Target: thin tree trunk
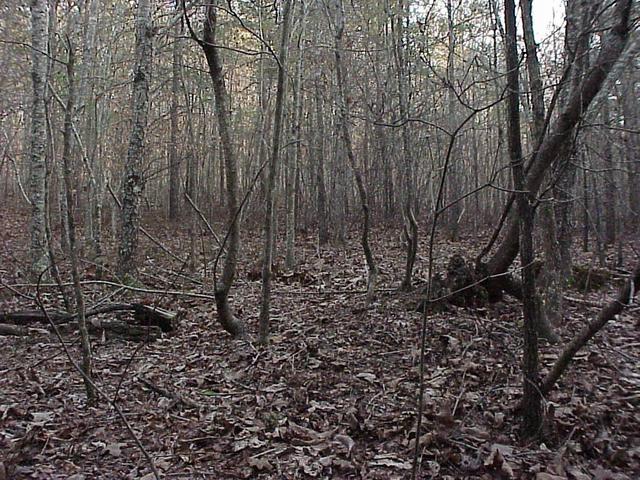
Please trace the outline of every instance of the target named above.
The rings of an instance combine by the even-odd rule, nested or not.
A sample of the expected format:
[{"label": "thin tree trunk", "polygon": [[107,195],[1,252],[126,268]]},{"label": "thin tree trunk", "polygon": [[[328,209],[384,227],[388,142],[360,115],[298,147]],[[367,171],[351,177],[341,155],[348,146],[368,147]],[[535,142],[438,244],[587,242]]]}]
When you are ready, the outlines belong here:
[{"label": "thin tree trunk", "polygon": [[215,4],[208,4],[206,8],[203,40],[200,44],[204,51],[213,85],[217,118],[222,152],[226,191],[227,228],[228,238],[222,276],[215,286],[215,295],[219,321],[222,327],[235,338],[244,338],[246,334],[244,324],[234,316],[229,304],[228,296],[234,281],[239,252],[240,242],[238,187],[238,171],[236,153],[231,141],[230,126],[229,98],[223,74],[219,48],[215,46],[217,25],[217,10]]},{"label": "thin tree trunk", "polygon": [[[617,187],[615,177],[615,162],[613,156],[612,142],[610,137],[611,133],[607,130],[603,131],[604,139],[603,154],[605,165],[604,180],[605,184],[604,189],[607,214],[604,219],[605,226],[604,239],[606,245],[613,245],[617,237],[617,224],[618,219],[617,208]],[[607,126],[611,125],[611,117],[609,100],[606,96],[603,100],[603,105],[602,118],[603,124]]]},{"label": "thin tree trunk", "polygon": [[[172,79],[170,115],[169,175],[169,217],[172,221],[178,218],[180,207],[179,193],[180,187],[180,161],[178,157],[178,134],[179,126],[178,109],[179,105],[178,103],[180,84],[181,49],[180,38],[181,30],[179,22],[176,22],[174,28],[172,56]],[[176,1],[176,11],[180,8]]]},{"label": "thin tree trunk", "polygon": [[[540,226],[542,230],[542,246],[545,261],[538,279],[539,291],[536,297],[539,335],[546,338],[550,341],[555,342],[559,340],[552,328],[552,323],[558,323],[562,316],[562,290],[561,273],[558,269],[560,264],[559,245],[557,238],[556,224],[553,206],[547,201],[542,206]],[[531,124],[532,139],[531,143],[535,146],[539,145],[543,138],[546,113],[545,109],[543,84],[541,79],[540,68],[533,28],[532,13],[532,0],[521,0],[522,23],[526,50],[526,60],[533,117]]]},{"label": "thin tree trunk", "polygon": [[259,342],[264,345],[268,343],[270,316],[272,259],[274,244],[274,198],[280,160],[281,148],[281,135],[283,124],[283,117],[286,88],[286,73],[288,52],[289,34],[291,19],[292,0],[286,0],[283,9],[283,21],[279,57],[279,65],[274,120],[274,131],[267,183],[266,198],[265,233],[262,272],[262,291],[261,308],[259,320]]},{"label": "thin tree trunk", "polygon": [[523,367],[523,408],[522,429],[524,437],[537,437],[540,433],[542,422],[542,407],[539,383],[538,341],[535,294],[535,277],[533,267],[534,254],[533,241],[533,204],[535,200],[533,193],[525,190],[524,160],[522,154],[519,102],[519,75],[515,7],[515,0],[505,0],[506,57],[508,96],[508,142],[515,189],[520,192],[517,197],[520,229],[520,258],[522,267],[523,287],[524,342]]},{"label": "thin tree trunk", "polygon": [[[305,12],[303,11],[300,18],[302,23],[298,40],[298,53],[296,77],[294,87],[294,106],[293,131],[292,140],[294,147],[294,157],[292,162],[291,155],[287,155],[285,192],[285,208],[286,212],[285,221],[285,234],[286,238],[285,247],[285,267],[292,270],[295,266],[295,246],[296,212],[298,206],[296,201],[298,170],[301,159],[302,147],[302,138],[301,131],[303,107],[303,93],[302,88],[304,57],[304,52],[302,46],[302,40],[304,35],[305,19]],[[303,9],[307,7],[302,5]]]},{"label": "thin tree trunk", "polygon": [[363,223],[361,241],[368,270],[367,295],[367,302],[370,303],[375,293],[378,270],[369,242],[370,226],[370,215],[367,191],[362,174],[357,164],[353,148],[349,123],[350,119],[349,108],[346,98],[342,60],[342,39],[344,31],[344,9],[342,0],[333,0],[333,6],[335,13],[335,27],[334,50],[337,90],[338,110],[340,123],[339,127],[350,166],[354,174],[363,216]]},{"label": "thin tree trunk", "polygon": [[323,107],[322,96],[320,90],[319,82],[316,81],[314,92],[315,92],[316,133],[315,138],[315,151],[316,165],[317,187],[318,240],[320,246],[326,245],[329,239],[327,215],[327,201],[326,197],[325,166],[325,149]]},{"label": "thin tree trunk", "polygon": [[[449,134],[453,134],[454,130],[458,127],[456,104],[456,99],[454,81],[456,73],[456,61],[455,63],[456,47],[455,14],[451,0],[447,0],[448,36],[447,81],[447,129]],[[461,178],[462,169],[460,164],[462,157],[459,153],[458,141],[454,141],[450,155],[448,174],[446,180],[448,204],[455,201],[463,193]],[[462,212],[462,202],[455,202],[446,210],[446,227],[449,238],[453,241],[457,241],[459,236],[459,228]]]},{"label": "thin tree trunk", "polygon": [[[404,187],[403,211],[404,221],[404,234],[406,242],[406,260],[404,276],[401,286],[402,290],[409,291],[412,287],[412,275],[417,253],[418,239],[418,224],[413,213],[415,182],[413,163],[413,155],[408,121],[402,125],[401,131],[403,150],[402,148]],[[398,0],[398,16],[396,24],[396,33],[394,55],[396,66],[398,94],[400,110],[400,115],[403,121],[409,117],[407,97],[408,93],[406,55],[404,41],[404,20],[407,13],[407,7],[404,0]]]},{"label": "thin tree trunk", "polygon": [[75,190],[72,173],[75,169],[72,161],[73,123],[75,104],[74,60],[74,48],[69,40],[68,47],[67,76],[68,82],[68,97],[65,109],[65,116],[62,159],[63,163],[63,173],[65,188],[67,223],[68,221],[69,249],[72,276],[74,287],[76,310],[81,341],[82,359],[81,367],[85,375],[83,376],[88,404],[94,404],[96,397],[92,382],[92,358],[91,345],[85,317],[85,303],[81,285],[76,237],[76,229],[74,213],[74,201],[73,194]]}]

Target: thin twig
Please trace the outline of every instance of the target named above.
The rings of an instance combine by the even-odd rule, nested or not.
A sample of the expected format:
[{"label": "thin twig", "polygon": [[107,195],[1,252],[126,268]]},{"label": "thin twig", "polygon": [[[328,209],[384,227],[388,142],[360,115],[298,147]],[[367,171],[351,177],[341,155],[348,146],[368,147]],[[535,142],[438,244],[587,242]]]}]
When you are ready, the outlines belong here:
[{"label": "thin twig", "polygon": [[106,400],[116,412],[117,415],[121,420],[137,446],[147,461],[151,470],[156,480],[160,480],[160,475],[151,456],[144,447],[135,432],[117,404],[109,398],[107,394],[99,387],[95,383],[84,371],[73,358],[56,324],[51,319],[48,312],[41,299],[40,287],[40,283],[44,274],[50,269],[48,267],[40,273],[36,287],[36,301],[43,314],[47,319],[63,349],[68,359],[74,368],[93,389],[100,396]]}]

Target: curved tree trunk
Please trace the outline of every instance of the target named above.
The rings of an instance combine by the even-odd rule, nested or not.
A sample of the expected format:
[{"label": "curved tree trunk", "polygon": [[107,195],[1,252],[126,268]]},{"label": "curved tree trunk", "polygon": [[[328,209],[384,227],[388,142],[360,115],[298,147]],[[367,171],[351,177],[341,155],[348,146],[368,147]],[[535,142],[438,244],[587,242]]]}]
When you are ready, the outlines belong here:
[{"label": "curved tree trunk", "polygon": [[[563,145],[569,141],[574,132],[574,128],[586,113],[592,101],[600,90],[609,73],[624,50],[629,38],[630,28],[630,11],[632,0],[618,0],[615,8],[616,24],[605,36],[599,55],[575,90],[571,92],[571,96],[559,115],[546,134],[544,139],[534,156],[526,177],[525,188],[533,194],[537,195],[547,172],[560,153]],[[509,225],[504,238],[494,254],[487,263],[486,270],[489,275],[498,275],[506,272],[517,256],[519,247],[519,231],[518,222],[512,220]]]},{"label": "curved tree trunk", "polygon": [[244,324],[234,316],[229,304],[228,297],[235,278],[240,239],[238,188],[238,174],[236,154],[231,141],[229,121],[230,114],[228,108],[229,100],[223,73],[219,50],[215,45],[217,22],[216,5],[208,4],[206,8],[203,40],[200,44],[204,51],[213,85],[216,112],[224,161],[224,170],[226,177],[226,198],[228,238],[222,276],[215,284],[215,296],[219,322],[223,328],[235,338],[243,338],[246,334]]}]

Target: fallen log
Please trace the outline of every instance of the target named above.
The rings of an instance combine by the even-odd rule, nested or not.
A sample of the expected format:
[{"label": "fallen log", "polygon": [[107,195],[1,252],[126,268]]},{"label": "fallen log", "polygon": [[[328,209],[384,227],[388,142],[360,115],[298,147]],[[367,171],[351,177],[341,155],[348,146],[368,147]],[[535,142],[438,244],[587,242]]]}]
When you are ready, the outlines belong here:
[{"label": "fallen log", "polygon": [[[117,312],[132,312],[135,320],[142,326],[154,326],[159,328],[163,332],[171,332],[177,328],[178,320],[178,314],[160,308],[139,303],[133,303],[129,304],[112,304],[87,310],[84,317],[89,318],[101,314]],[[9,322],[15,325],[25,326],[35,322],[39,323],[48,324],[49,320],[41,310],[27,310],[26,311],[10,312],[0,312],[0,322]],[[77,315],[64,312],[54,311],[47,312],[51,321],[57,325],[74,322],[77,318]]]},{"label": "fallen log", "polygon": [[23,326],[8,324],[0,323],[0,336],[27,336],[29,333],[27,328]]},{"label": "fallen log", "polygon": [[90,333],[102,335],[102,332],[107,332],[107,337],[115,337],[137,342],[146,341],[154,341],[161,337],[162,331],[160,327],[156,326],[148,326],[131,324],[123,321],[115,320],[104,320],[93,318],[86,323]]}]

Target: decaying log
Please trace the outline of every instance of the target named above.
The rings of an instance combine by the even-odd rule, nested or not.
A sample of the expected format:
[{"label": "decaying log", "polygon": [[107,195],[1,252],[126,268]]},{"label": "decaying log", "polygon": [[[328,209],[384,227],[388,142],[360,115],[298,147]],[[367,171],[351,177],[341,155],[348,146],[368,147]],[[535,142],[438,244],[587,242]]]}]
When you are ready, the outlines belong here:
[{"label": "decaying log", "polygon": [[0,336],[27,336],[29,333],[27,327],[17,325],[7,324],[0,323]]},{"label": "decaying log", "polygon": [[[133,303],[129,304],[112,304],[92,309],[86,311],[85,316],[87,318],[106,313],[121,312],[132,312],[135,320],[142,326],[154,326],[159,328],[163,332],[171,332],[177,328],[178,318],[178,314],[160,308],[139,303]],[[28,325],[35,322],[47,324],[50,322],[41,310],[29,310],[28,311],[8,312],[0,313],[0,322],[9,322],[15,325]],[[59,325],[76,321],[76,315],[66,313],[57,311],[49,311],[48,315],[52,322]]]},{"label": "decaying log", "polygon": [[117,320],[103,320],[94,318],[86,323],[90,333],[97,334],[102,334],[103,331],[107,332],[107,336],[112,336],[132,341],[154,341],[161,337],[162,331],[160,327],[156,326],[147,326],[131,324],[126,322]]}]

